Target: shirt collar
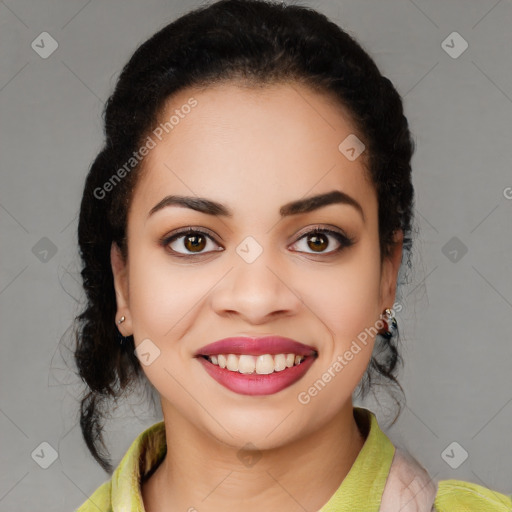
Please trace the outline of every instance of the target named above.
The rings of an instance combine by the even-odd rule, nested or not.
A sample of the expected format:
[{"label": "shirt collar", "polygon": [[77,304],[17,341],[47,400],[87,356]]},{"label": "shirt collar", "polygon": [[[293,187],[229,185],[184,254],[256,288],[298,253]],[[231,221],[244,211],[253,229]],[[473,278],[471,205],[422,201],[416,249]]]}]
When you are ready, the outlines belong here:
[{"label": "shirt collar", "polygon": [[[365,512],[378,512],[383,491],[395,451],[395,447],[380,428],[374,413],[365,408],[353,407],[353,413],[356,421],[366,440],[350,470],[336,491],[319,512],[348,512],[354,510],[365,510]],[[159,464],[166,454],[165,421],[160,421],[142,432],[133,442],[112,475],[112,512],[144,512],[141,490],[141,482]]]},{"label": "shirt collar", "polygon": [[151,470],[154,470],[164,457],[166,453],[165,423],[161,420],[144,431],[135,439],[112,475],[111,494],[113,512],[144,512],[141,490],[141,482]]},{"label": "shirt collar", "polygon": [[347,512],[355,510],[363,510],[367,512],[379,512],[381,500],[395,451],[394,445],[379,427],[376,416],[370,410],[354,406],[353,411],[357,424],[363,432],[368,431],[365,442],[350,470],[334,494],[325,505],[321,508],[320,512]]}]

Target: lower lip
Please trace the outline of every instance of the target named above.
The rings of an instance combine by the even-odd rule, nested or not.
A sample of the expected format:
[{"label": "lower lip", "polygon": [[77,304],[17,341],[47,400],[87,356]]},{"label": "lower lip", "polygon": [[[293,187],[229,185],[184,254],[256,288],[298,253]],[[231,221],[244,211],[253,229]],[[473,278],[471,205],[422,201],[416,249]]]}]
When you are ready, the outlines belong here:
[{"label": "lower lip", "polygon": [[203,357],[198,358],[201,363],[209,375],[215,380],[225,387],[237,393],[247,395],[268,395],[276,393],[286,388],[294,383],[304,376],[315,360],[315,356],[307,356],[301,364],[292,367],[288,367],[281,371],[268,374],[244,374],[224,369]]}]

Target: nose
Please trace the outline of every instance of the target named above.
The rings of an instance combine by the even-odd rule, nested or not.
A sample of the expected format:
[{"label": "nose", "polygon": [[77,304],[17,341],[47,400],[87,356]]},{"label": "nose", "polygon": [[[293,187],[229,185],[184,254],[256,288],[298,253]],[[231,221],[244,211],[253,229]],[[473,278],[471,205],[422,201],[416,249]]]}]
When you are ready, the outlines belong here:
[{"label": "nose", "polygon": [[238,316],[241,320],[254,325],[263,324],[282,316],[292,316],[298,313],[303,302],[298,291],[294,288],[297,278],[291,271],[276,263],[276,257],[265,257],[265,250],[254,262],[249,263],[240,258],[234,261],[234,266],[214,289],[212,299],[212,307],[219,316]]}]

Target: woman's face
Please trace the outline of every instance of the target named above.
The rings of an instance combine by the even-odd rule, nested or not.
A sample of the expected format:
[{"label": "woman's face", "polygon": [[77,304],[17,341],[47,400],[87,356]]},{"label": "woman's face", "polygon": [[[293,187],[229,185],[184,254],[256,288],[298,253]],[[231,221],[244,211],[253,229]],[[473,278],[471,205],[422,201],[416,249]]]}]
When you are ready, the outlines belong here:
[{"label": "woman's face", "polygon": [[[228,83],[203,90],[187,89],[174,96],[162,116],[162,125],[153,131],[143,163],[144,172],[136,187],[128,217],[128,262],[124,265],[114,244],[112,254],[118,310],[127,319],[120,327],[125,335],[133,334],[143,370],[161,397],[164,416],[177,415],[230,446],[243,446],[249,438],[260,449],[278,446],[321,428],[347,405],[369,362],[381,312],[393,304],[402,244],[392,258],[380,264],[377,196],[363,165],[364,152],[354,136],[354,128],[344,110],[322,95],[297,84],[250,90]],[[314,349],[318,355],[304,359],[308,369],[296,381],[285,376],[297,371],[287,367],[260,377],[224,369],[195,354],[206,345],[226,337],[257,337],[269,335],[285,336]],[[210,214],[164,200],[170,196],[187,196],[198,205],[210,201],[222,206],[210,208]],[[338,200],[327,204],[312,202],[307,210],[284,205],[339,191]],[[268,373],[268,356],[262,356],[259,368]],[[292,349],[278,347],[265,353],[286,352]],[[197,233],[176,234],[190,227]],[[314,229],[333,231],[310,233]],[[259,342],[248,340],[252,348]],[[247,346],[242,353],[252,355]],[[212,374],[222,374],[220,381]]]}]

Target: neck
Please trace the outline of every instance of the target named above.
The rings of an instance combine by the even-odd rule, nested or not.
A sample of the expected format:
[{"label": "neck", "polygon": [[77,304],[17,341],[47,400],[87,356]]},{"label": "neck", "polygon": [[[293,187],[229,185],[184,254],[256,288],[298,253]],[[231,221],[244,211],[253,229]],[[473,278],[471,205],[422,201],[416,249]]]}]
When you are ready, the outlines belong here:
[{"label": "neck", "polygon": [[142,494],[146,512],[189,510],[225,511],[233,508],[233,504],[243,505],[244,512],[254,512],[262,510],[286,510],[291,512],[309,510],[318,510],[329,500],[350,470],[365,441],[353,416],[353,406],[350,400],[321,430],[317,430],[283,446],[257,453],[259,460],[252,464],[249,458],[244,465],[239,458],[239,449],[224,444],[200,430],[167,404],[163,405],[166,434],[167,454],[153,474],[142,486]]}]

